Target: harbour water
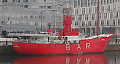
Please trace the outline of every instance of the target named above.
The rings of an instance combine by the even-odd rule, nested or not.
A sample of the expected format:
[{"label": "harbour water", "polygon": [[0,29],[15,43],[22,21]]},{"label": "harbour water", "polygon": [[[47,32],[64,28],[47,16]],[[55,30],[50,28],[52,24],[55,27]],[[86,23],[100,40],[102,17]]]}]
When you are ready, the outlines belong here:
[{"label": "harbour water", "polygon": [[107,51],[103,53],[89,54],[74,55],[55,55],[49,56],[51,55],[43,56],[38,56],[24,55],[16,55],[18,54],[14,55],[0,55],[0,64],[120,64],[120,51]]}]

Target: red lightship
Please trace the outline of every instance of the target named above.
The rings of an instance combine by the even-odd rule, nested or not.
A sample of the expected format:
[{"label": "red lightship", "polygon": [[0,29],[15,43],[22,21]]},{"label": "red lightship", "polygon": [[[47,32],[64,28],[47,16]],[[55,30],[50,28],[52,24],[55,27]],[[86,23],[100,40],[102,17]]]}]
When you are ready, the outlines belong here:
[{"label": "red lightship", "polygon": [[[74,54],[89,53],[100,52],[104,52],[113,34],[106,34],[98,35],[86,38],[85,36],[80,34],[79,31],[79,29],[73,29],[71,28],[72,20],[72,15],[70,14],[72,10],[72,9],[68,7],[63,9],[63,21],[64,27],[61,31],[60,29],[59,32],[57,35],[53,35],[53,33],[52,29],[48,29],[47,32],[40,32],[40,34],[21,34],[19,37],[21,36],[21,38],[19,42],[15,42],[13,43],[13,47],[16,52],[20,54]],[[21,39],[25,37],[27,37],[26,40],[22,40],[24,39]]]}]

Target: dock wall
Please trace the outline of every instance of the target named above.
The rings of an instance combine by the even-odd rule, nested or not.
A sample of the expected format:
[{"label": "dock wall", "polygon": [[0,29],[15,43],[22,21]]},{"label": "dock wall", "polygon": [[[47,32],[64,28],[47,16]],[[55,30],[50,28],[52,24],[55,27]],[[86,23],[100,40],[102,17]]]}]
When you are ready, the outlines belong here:
[{"label": "dock wall", "polygon": [[14,50],[12,46],[8,45],[4,45],[6,46],[0,46],[0,54],[17,54]]}]

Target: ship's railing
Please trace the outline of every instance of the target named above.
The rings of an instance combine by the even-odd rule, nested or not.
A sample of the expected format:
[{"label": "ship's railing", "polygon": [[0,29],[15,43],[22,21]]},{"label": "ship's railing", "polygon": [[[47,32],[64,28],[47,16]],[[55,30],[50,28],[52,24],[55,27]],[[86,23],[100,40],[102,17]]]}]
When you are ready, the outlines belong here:
[{"label": "ship's railing", "polygon": [[13,41],[17,40],[17,38],[0,38],[0,46],[12,45]]},{"label": "ship's railing", "polygon": [[104,34],[100,35],[96,36],[98,35],[94,36],[92,36],[85,39],[94,39],[100,37],[98,38],[103,37],[108,37],[114,35],[112,34]]},{"label": "ship's railing", "polygon": [[50,36],[50,34],[48,33],[34,33],[36,34],[30,33],[25,34],[27,33],[8,33],[8,36]]}]

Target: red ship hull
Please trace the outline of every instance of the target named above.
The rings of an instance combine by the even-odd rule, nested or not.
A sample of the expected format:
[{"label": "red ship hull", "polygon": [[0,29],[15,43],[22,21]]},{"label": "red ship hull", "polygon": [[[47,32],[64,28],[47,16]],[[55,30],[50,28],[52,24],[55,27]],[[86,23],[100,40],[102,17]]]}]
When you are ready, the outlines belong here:
[{"label": "red ship hull", "polygon": [[29,43],[25,43],[15,42],[13,43],[13,47],[16,52],[20,54],[72,54],[87,53],[100,52],[104,52],[107,46],[109,41],[111,40],[109,39],[113,36],[108,36],[110,37],[103,37],[95,39],[93,39],[81,40],[80,43],[72,44],[43,44]]},{"label": "red ship hull", "polygon": [[14,60],[13,64],[109,64],[105,56],[105,54],[93,54],[91,55],[77,55],[63,56],[48,56],[34,57],[19,57]]}]

